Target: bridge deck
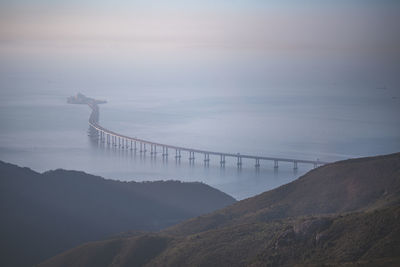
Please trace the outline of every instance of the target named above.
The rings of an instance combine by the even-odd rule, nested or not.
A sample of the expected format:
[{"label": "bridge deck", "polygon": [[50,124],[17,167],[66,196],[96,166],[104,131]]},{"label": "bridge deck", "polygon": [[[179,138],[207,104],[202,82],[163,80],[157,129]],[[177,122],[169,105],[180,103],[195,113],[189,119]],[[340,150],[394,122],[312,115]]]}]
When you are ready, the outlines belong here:
[{"label": "bridge deck", "polygon": [[158,147],[162,147],[179,151],[184,151],[194,153],[199,153],[209,155],[213,155],[225,157],[231,157],[245,159],[265,160],[279,162],[291,162],[296,164],[299,163],[314,164],[315,166],[329,163],[317,160],[307,160],[291,158],[287,158],[271,157],[250,155],[242,154],[228,153],[212,151],[197,149],[171,145],[160,143],[138,138],[128,136],[120,134],[103,127],[98,124],[99,112],[98,105],[94,102],[87,102],[86,104],[92,109],[92,113],[89,120],[89,125],[96,130],[115,137],[120,138],[134,142],[138,142],[144,144],[146,144]]}]

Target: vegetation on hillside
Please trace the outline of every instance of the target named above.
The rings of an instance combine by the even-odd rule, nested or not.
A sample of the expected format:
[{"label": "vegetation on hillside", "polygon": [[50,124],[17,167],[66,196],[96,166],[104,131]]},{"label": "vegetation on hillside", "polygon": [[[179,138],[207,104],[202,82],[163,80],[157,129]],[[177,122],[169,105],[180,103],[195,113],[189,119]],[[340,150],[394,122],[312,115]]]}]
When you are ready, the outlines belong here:
[{"label": "vegetation on hillside", "polygon": [[[148,234],[132,234],[96,243],[89,243],[63,253],[44,262],[39,266],[303,266],[334,266],[341,265],[356,266],[360,265],[371,266],[400,266],[400,153],[386,156],[343,161],[321,167],[310,172],[292,183],[237,203],[221,210],[189,220],[158,233]],[[107,261],[98,262],[95,254],[101,252],[108,256]],[[120,244],[115,250],[104,249],[109,244]]]}]

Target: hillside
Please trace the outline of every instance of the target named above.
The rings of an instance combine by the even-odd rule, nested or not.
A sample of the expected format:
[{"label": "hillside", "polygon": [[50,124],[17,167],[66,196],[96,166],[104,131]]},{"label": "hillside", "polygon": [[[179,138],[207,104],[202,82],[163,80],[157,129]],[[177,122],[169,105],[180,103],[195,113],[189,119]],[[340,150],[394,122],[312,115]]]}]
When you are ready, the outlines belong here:
[{"label": "hillside", "polygon": [[57,256],[39,265],[40,267],[55,266],[63,267],[72,266],[98,267],[107,266],[311,266],[335,266],[347,264],[351,266],[358,264],[365,266],[399,266],[400,262],[400,207],[389,207],[367,212],[358,212],[345,215],[327,216],[311,216],[267,222],[258,222],[237,225],[215,229],[192,235],[176,237],[164,233],[158,234],[145,234],[132,237],[119,238],[86,244]]},{"label": "hillside", "polygon": [[400,153],[392,155],[355,159],[337,162],[312,170],[295,181],[259,195],[239,202],[232,206],[198,218],[189,220],[179,225],[170,228],[168,232],[175,234],[189,234],[227,225],[255,221],[262,221],[307,215],[341,213],[400,204]]},{"label": "hillside", "polygon": [[28,266],[39,262],[56,254],[85,242],[103,239],[122,232],[131,231],[150,231],[162,229],[194,216],[210,212],[236,202],[233,198],[213,188],[201,183],[184,183],[176,181],[165,181],[137,183],[108,180],[81,172],[60,170],[50,171],[41,174],[28,169],[5,163],[0,161],[0,212],[1,216],[0,225],[0,266]]},{"label": "hillside", "polygon": [[247,266],[340,265],[347,264],[351,266],[359,264],[374,266],[379,265],[396,266],[400,265],[400,166],[400,153],[385,156],[347,160],[327,165],[311,171],[297,180],[281,187],[237,203],[221,210],[189,220],[158,233],[129,235],[93,243],[89,243],[63,253],[45,262],[39,266],[210,266]]}]

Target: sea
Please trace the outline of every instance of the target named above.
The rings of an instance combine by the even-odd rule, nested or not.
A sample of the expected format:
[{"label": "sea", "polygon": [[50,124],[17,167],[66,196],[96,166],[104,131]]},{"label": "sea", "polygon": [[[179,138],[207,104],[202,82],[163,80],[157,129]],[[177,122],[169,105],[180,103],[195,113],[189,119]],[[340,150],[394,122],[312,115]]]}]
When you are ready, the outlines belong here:
[{"label": "sea", "polygon": [[205,183],[231,195],[238,200],[248,198],[292,181],[314,168],[312,164],[299,164],[296,171],[291,163],[279,162],[279,169],[274,168],[274,161],[260,161],[261,167],[256,170],[254,160],[243,160],[242,168],[237,168],[235,159],[228,159],[224,168],[220,168],[219,157],[210,156],[210,166],[204,166],[203,155],[196,154],[194,164],[189,164],[189,156],[183,152],[180,162],[175,160],[173,150],[166,160],[160,154],[155,158],[132,151],[116,149],[97,145],[88,136],[90,108],[85,105],[67,104],[67,97],[80,93],[108,102],[100,105],[100,125],[122,134],[165,144],[221,152],[332,162],[352,158],[400,152],[400,96],[399,77],[392,67],[370,60],[332,53],[315,55],[310,53],[250,51],[232,51],[228,49],[192,48],[163,52],[126,53],[127,49],[119,51],[105,47],[99,50],[85,50],[68,47],[30,50],[16,49],[10,45],[1,51],[0,76],[0,160],[42,172],[59,168],[82,171],[109,179],[128,181],[176,180],[188,182],[196,181]]}]

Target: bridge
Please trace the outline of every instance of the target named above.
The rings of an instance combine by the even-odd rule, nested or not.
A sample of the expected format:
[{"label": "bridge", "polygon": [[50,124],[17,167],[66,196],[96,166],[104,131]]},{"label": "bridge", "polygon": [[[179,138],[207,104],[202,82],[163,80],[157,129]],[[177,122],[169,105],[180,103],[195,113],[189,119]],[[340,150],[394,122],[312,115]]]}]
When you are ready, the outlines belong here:
[{"label": "bridge", "polygon": [[194,164],[195,160],[195,155],[201,155],[203,158],[204,165],[208,166],[210,161],[210,155],[215,156],[219,159],[219,163],[221,167],[225,167],[226,160],[225,159],[230,157],[235,159],[237,167],[242,168],[242,159],[249,159],[254,160],[256,169],[260,169],[260,161],[270,161],[274,163],[274,167],[276,170],[279,166],[279,162],[288,162],[293,164],[293,169],[297,170],[299,164],[312,164],[315,168],[321,165],[327,164],[327,162],[316,160],[307,160],[290,158],[268,157],[262,156],[219,152],[197,149],[165,144],[120,134],[105,128],[99,124],[99,109],[98,104],[106,103],[106,102],[87,97],[81,94],[68,98],[68,103],[75,104],[85,104],[89,106],[92,111],[88,121],[92,134],[98,142],[121,149],[137,151],[141,154],[146,154],[149,147],[151,156],[154,157],[160,152],[163,158],[168,158],[170,150],[174,153],[175,160],[180,161],[183,152],[188,153],[188,159],[190,164]]}]

